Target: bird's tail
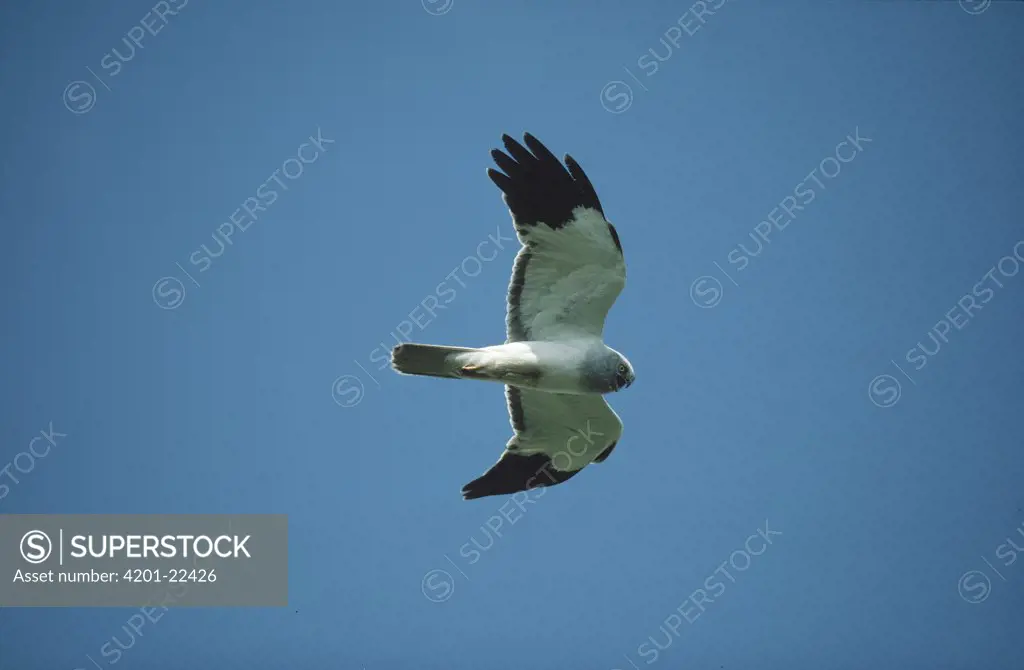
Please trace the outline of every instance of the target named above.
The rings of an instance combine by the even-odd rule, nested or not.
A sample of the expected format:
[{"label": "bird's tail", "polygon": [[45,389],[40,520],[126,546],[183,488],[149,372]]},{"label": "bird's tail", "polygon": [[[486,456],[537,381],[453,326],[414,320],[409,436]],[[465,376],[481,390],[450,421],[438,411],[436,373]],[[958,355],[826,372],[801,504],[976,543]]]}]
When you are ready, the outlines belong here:
[{"label": "bird's tail", "polygon": [[394,369],[400,373],[410,375],[418,375],[448,378],[462,378],[461,369],[470,362],[473,357],[464,355],[480,351],[473,348],[433,345],[410,343],[404,343],[393,348],[391,362]]}]

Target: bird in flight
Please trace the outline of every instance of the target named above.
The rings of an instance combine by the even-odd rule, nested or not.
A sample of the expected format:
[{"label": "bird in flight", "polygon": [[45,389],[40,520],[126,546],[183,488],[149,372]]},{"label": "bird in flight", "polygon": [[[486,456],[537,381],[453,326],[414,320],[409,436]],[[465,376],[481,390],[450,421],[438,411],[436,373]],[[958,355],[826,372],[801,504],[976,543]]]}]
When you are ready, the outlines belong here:
[{"label": "bird in flight", "polygon": [[606,218],[593,185],[577,162],[568,154],[561,163],[541,142],[526,132],[523,145],[503,134],[504,152],[495,149],[490,153],[500,171],[488,168],[487,174],[502,192],[521,246],[515,260],[507,298],[506,343],[478,348],[406,343],[393,348],[391,366],[401,374],[504,383],[513,434],[497,462],[483,475],[462,487],[464,500],[507,494],[564,483],[590,463],[602,463],[611,454],[622,434],[622,422],[602,396],[630,386],[636,376],[626,357],[604,344],[603,335],[605,317],[625,285],[625,264],[617,230]]}]

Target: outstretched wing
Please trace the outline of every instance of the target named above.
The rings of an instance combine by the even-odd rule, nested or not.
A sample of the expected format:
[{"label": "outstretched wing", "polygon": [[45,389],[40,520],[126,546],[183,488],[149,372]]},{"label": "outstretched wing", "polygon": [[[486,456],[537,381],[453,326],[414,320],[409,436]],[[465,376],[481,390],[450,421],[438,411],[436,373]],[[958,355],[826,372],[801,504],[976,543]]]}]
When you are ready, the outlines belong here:
[{"label": "outstretched wing", "polygon": [[502,172],[488,168],[488,175],[503,192],[503,198],[511,213],[518,238],[524,245],[516,257],[509,289],[506,324],[508,341],[556,340],[585,335],[601,338],[606,316],[625,284],[625,264],[618,235],[613,225],[607,221],[595,190],[585,173],[571,156],[565,155],[565,166],[539,141],[528,133],[524,135],[525,148],[507,135],[502,135],[506,153],[494,149],[491,156]]},{"label": "outstretched wing", "polygon": [[468,500],[487,496],[509,494],[540,487],[552,486],[567,481],[592,462],[602,462],[613,450],[622,433],[622,422],[601,395],[580,395],[558,394],[506,386],[506,392],[511,422],[514,432],[499,460],[483,475],[462,488],[463,497]]}]

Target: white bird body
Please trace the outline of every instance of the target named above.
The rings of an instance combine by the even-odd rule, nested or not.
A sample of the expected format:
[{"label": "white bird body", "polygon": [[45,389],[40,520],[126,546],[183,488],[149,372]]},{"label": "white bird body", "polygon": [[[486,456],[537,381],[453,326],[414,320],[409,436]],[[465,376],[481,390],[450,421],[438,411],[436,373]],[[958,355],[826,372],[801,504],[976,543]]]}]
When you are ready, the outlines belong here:
[{"label": "white bird body", "polygon": [[524,341],[484,347],[473,352],[457,355],[460,364],[479,367],[474,372],[474,378],[556,393],[577,394],[587,394],[591,392],[582,389],[580,367],[587,353],[595,348],[608,348],[598,338],[581,338],[576,340],[558,342],[544,341]]}]

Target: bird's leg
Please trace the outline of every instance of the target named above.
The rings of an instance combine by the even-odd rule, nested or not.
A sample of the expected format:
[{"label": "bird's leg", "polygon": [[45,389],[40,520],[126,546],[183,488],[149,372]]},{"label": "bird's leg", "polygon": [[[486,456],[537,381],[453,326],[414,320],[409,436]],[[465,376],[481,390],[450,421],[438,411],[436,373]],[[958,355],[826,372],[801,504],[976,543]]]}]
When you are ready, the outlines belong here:
[{"label": "bird's leg", "polygon": [[468,378],[487,379],[487,373],[482,372],[483,366],[476,364],[472,364],[470,365],[466,365],[461,368],[459,372],[460,376]]},{"label": "bird's leg", "polygon": [[497,381],[511,385],[528,388],[535,387],[540,379],[540,370],[531,364],[511,364],[495,365],[491,362],[481,364],[471,364],[463,365],[459,370],[459,374],[462,378]]}]

